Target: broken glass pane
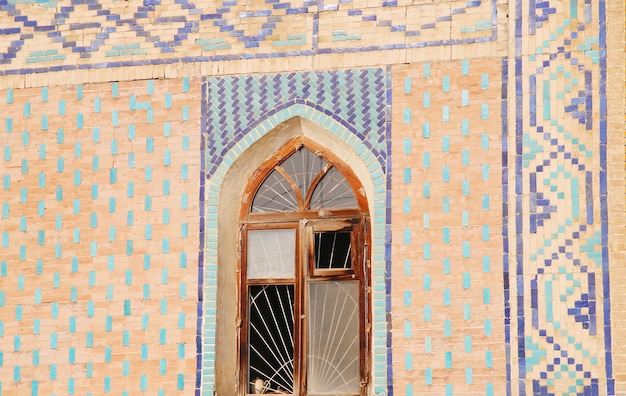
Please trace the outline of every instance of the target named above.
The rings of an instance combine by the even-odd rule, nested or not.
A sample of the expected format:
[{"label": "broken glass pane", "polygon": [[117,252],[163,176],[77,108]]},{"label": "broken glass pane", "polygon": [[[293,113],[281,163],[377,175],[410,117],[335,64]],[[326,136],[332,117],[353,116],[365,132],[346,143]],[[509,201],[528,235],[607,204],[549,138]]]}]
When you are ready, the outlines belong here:
[{"label": "broken glass pane", "polygon": [[272,229],[270,230],[252,230],[248,231],[247,249],[247,279],[266,279],[295,278],[295,247],[296,229]]},{"label": "broken glass pane", "polygon": [[249,359],[248,376],[250,393],[256,393],[255,388],[262,388],[262,393],[293,393],[294,385],[294,364],[293,360],[294,350],[293,332],[294,326],[294,285],[260,285],[249,287]]},{"label": "broken glass pane", "polygon": [[339,232],[335,231],[329,232],[315,232],[315,269],[342,269],[351,268],[351,236],[350,232],[346,231]]},{"label": "broken glass pane", "polygon": [[310,394],[324,395],[359,394],[360,390],[359,323],[359,281],[332,281],[328,282],[309,283],[309,302],[308,327],[309,331],[308,352],[308,389]]}]

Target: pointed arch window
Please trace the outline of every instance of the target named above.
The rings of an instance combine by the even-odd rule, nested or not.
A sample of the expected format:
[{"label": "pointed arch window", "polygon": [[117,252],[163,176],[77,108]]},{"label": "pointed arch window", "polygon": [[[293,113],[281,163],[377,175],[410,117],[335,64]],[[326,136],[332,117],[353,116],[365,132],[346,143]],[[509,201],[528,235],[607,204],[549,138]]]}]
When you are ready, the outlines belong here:
[{"label": "pointed arch window", "polygon": [[368,360],[370,311],[369,297],[368,248],[369,232],[366,199],[359,181],[347,165],[327,150],[304,137],[293,140],[259,168],[248,183],[240,214],[241,231],[239,329],[240,394],[288,394],[302,396],[326,395],[357,396],[366,395],[369,374]]}]

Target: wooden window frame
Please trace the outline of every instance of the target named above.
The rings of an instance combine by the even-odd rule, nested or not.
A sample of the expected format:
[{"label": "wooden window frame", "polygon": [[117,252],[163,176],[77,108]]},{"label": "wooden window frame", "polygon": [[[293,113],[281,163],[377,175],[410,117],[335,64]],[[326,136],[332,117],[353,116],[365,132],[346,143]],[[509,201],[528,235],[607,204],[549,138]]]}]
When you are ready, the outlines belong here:
[{"label": "wooden window frame", "polygon": [[[294,284],[294,396],[314,396],[307,392],[307,327],[305,319],[308,308],[308,283],[341,280],[359,280],[359,348],[360,392],[354,396],[367,396],[370,377],[371,321],[370,231],[367,200],[362,185],[351,169],[336,156],[318,144],[303,136],[299,136],[289,142],[254,172],[244,191],[240,213],[240,228],[237,270],[239,274],[238,291],[238,354],[239,358],[238,395],[249,395],[248,356],[249,286],[265,284]],[[251,213],[252,203],[257,190],[272,171],[285,160],[302,146],[322,157],[345,177],[355,194],[358,208],[311,210],[307,208],[316,185],[328,170],[328,166],[312,182],[306,197],[298,196],[299,210],[295,212],[261,213]],[[247,232],[251,230],[267,230],[291,228],[296,230],[296,258],[294,278],[257,280],[247,280]],[[315,269],[314,235],[315,231],[332,231],[349,230],[351,237],[351,259],[352,265],[350,269]],[[292,188],[298,193],[298,187],[292,184]]]}]

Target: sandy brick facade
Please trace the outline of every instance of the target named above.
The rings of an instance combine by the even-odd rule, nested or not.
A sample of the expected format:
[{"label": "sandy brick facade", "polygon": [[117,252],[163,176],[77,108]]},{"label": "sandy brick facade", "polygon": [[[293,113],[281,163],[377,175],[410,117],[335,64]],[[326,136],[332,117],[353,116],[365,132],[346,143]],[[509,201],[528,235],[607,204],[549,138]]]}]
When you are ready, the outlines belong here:
[{"label": "sandy brick facade", "polygon": [[367,191],[371,222],[371,341],[367,395],[626,395],[626,351],[621,330],[626,322],[624,252],[625,3],[611,0],[588,2],[341,0],[256,2],[135,1],[0,1],[0,396],[82,394],[234,395],[235,323],[236,283],[223,274],[236,268],[237,197],[232,174],[271,155],[272,144],[297,129],[346,157]]}]

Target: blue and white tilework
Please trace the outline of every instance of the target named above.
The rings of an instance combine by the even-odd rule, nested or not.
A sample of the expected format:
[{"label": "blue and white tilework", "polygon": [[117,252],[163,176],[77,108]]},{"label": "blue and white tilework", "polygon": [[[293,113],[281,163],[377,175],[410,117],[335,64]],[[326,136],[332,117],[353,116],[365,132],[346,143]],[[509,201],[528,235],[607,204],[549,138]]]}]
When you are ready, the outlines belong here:
[{"label": "blue and white tilework", "polygon": [[525,2],[518,0],[515,4],[515,57],[510,60],[514,89],[510,99],[516,119],[511,120],[509,141],[513,162],[504,166],[504,178],[509,178],[510,187],[505,185],[504,194],[511,192],[510,199],[505,201],[510,215],[508,233],[505,237],[505,274],[511,279],[506,316],[507,343],[511,356],[508,369],[511,380],[508,391],[513,394],[572,395],[614,394],[612,367],[610,321],[606,157],[606,47],[605,0]]},{"label": "blue and white tilework", "polygon": [[19,75],[56,71],[246,59],[280,58],[334,53],[359,52],[492,42],[497,36],[497,0],[443,1],[438,4],[409,4],[396,0],[328,0],[264,1],[225,0],[204,3],[192,0],[131,0],[127,1],[77,0],[0,0],[0,18],[3,22],[0,28],[0,75]]}]

